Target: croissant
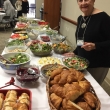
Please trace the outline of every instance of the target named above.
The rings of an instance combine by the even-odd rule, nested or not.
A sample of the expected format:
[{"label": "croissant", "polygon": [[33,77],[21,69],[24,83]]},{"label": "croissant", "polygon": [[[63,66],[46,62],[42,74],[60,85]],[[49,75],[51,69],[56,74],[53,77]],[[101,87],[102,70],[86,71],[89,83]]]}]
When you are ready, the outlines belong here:
[{"label": "croissant", "polygon": [[66,93],[66,96],[65,94],[66,99],[73,101],[77,99],[80,95],[80,92],[77,90],[72,90],[74,91],[70,91]]},{"label": "croissant", "polygon": [[63,98],[64,96],[65,98],[65,91],[63,87],[59,86],[59,84],[54,84],[50,89],[50,93],[54,93],[59,96]]},{"label": "croissant", "polygon": [[4,108],[6,106],[15,107],[17,103],[15,102],[10,102],[12,101],[8,102],[5,102],[3,106]]},{"label": "croissant", "polygon": [[22,103],[18,103],[17,106],[17,110],[28,110],[28,109],[27,105]]},{"label": "croissant", "polygon": [[29,95],[26,93],[22,93],[18,100],[20,100],[24,98],[29,99]]},{"label": "croissant", "polygon": [[72,68],[68,69],[70,70],[72,75],[73,73],[76,77],[77,81],[85,80],[84,79],[84,74],[83,74],[79,71],[76,70]]},{"label": "croissant", "polygon": [[60,74],[63,70],[62,68],[58,68],[56,69],[51,73],[50,78],[53,79],[56,75]]},{"label": "croissant", "polygon": [[0,93],[0,109],[1,109],[3,104],[4,98],[4,94],[2,93]]},{"label": "croissant", "polygon": [[17,92],[14,90],[9,90],[6,94],[6,98],[8,98],[11,93],[12,95],[17,97]]},{"label": "croissant", "polygon": [[2,110],[14,110],[14,108],[9,106],[5,106],[5,108],[4,106]]},{"label": "croissant", "polygon": [[0,93],[0,98],[4,99],[4,97],[5,97],[3,93]]},{"label": "croissant", "polygon": [[68,70],[63,70],[61,73],[61,77],[58,83],[61,85],[62,85],[66,84],[68,75],[70,74],[70,71]]},{"label": "croissant", "polygon": [[77,83],[79,82],[73,82],[72,84],[72,88],[78,90],[80,93],[81,96],[84,92],[84,89]]},{"label": "croissant", "polygon": [[62,103],[62,98],[58,96],[54,93],[53,92],[50,96],[50,99],[54,107],[58,110],[60,107],[61,101]]},{"label": "croissant", "polygon": [[62,103],[62,107],[67,110],[84,110],[82,108],[77,105],[73,102],[72,102],[69,100],[63,99]]},{"label": "croissant", "polygon": [[77,105],[79,106],[84,110],[92,110],[89,105],[85,102],[78,102]]},{"label": "croissant", "polygon": [[84,100],[88,103],[90,107],[95,108],[97,104],[97,99],[94,94],[93,94],[90,92],[86,92],[84,95]]},{"label": "croissant", "polygon": [[5,102],[6,101],[13,101],[13,102],[17,101],[17,92],[14,90],[9,90],[6,94]]},{"label": "croissant", "polygon": [[17,101],[20,103],[24,103],[29,106],[30,105],[30,101],[28,99],[24,98]]},{"label": "croissant", "polygon": [[66,88],[66,93],[70,91],[78,90],[81,96],[84,92],[84,90],[79,86],[78,82],[73,82],[72,84],[68,84],[68,83],[63,86]]},{"label": "croissant", "polygon": [[50,85],[57,84],[59,81],[61,77],[60,73],[59,75],[56,75],[53,80],[50,81]]},{"label": "croissant", "polygon": [[67,79],[68,84],[69,83],[76,82],[77,80],[76,76],[71,72],[68,76]]},{"label": "croissant", "polygon": [[90,91],[91,86],[90,82],[89,82],[85,80],[86,81],[79,81],[79,85],[83,88],[84,92],[86,92]]}]

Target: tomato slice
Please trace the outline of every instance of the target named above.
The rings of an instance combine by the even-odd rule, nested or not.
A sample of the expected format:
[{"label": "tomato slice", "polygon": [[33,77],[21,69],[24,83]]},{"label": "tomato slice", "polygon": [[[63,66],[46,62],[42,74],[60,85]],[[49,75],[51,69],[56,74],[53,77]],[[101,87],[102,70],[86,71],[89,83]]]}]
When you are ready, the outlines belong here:
[{"label": "tomato slice", "polygon": [[11,37],[12,39],[19,38],[21,36],[18,34],[13,34]]}]

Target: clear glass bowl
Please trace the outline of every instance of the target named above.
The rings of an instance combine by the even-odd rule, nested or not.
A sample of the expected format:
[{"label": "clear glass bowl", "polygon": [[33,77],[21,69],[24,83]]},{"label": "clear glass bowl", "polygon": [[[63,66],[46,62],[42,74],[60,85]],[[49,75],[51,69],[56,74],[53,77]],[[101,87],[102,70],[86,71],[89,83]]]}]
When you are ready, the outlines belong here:
[{"label": "clear glass bowl", "polygon": [[[34,66],[27,66],[29,67],[24,67],[18,68],[16,74],[16,78],[21,84],[22,85],[23,85],[28,82],[29,83],[34,83],[32,84],[36,83],[36,82],[39,78],[40,75],[39,68]],[[35,71],[35,73],[34,74],[30,74],[28,71],[29,68]]]}]

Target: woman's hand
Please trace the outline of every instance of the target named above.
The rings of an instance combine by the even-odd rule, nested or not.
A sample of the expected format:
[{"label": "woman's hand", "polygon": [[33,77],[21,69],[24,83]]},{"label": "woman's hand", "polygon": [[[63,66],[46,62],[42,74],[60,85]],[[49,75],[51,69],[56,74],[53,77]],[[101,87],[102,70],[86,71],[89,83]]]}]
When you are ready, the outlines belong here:
[{"label": "woman's hand", "polygon": [[89,42],[84,42],[84,45],[81,46],[82,49],[83,47],[86,51],[90,51],[95,49],[96,48],[94,43]]},{"label": "woman's hand", "polygon": [[68,57],[73,57],[75,54],[73,52],[69,52],[62,55]]}]

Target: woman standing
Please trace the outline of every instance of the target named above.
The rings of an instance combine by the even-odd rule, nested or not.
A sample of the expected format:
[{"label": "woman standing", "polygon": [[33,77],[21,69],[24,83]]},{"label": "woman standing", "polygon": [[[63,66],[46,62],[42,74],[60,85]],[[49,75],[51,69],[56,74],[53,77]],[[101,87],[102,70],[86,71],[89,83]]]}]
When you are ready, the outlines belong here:
[{"label": "woman standing", "polygon": [[[78,23],[75,36],[76,34],[77,47],[74,52],[75,54],[85,58],[89,60],[90,64],[87,70],[89,71],[91,75],[95,78],[98,83],[101,84],[105,78],[108,72],[110,65],[110,19],[109,15],[105,12],[98,9],[94,7],[94,4],[95,0],[77,0],[78,5],[80,10],[81,10],[83,14],[78,17],[77,21]],[[68,55],[70,54],[65,54]]]},{"label": "woman standing", "polygon": [[21,16],[22,16],[22,0],[17,0],[15,4],[15,8],[17,9],[17,18]]},{"label": "woman standing", "polygon": [[6,15],[10,16],[10,19],[13,19],[16,13],[15,14],[15,9],[12,5],[10,1],[11,0],[4,0],[4,9],[6,13]]},{"label": "woman standing", "polygon": [[22,0],[22,14],[25,18],[26,17],[28,12],[29,12],[29,2],[26,0]]}]

